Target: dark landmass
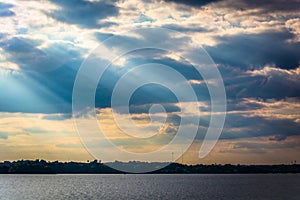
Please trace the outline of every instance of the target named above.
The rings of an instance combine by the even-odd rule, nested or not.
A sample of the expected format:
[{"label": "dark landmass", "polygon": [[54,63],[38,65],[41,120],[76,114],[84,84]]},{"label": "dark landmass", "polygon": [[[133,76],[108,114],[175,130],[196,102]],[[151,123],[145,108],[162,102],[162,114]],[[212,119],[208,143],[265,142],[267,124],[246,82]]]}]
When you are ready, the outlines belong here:
[{"label": "dark landmass", "polygon": [[[109,167],[103,163],[97,161],[97,160],[90,162],[62,162],[56,161],[52,162],[48,162],[44,160],[20,160],[18,161],[10,162],[8,161],[0,162],[0,174],[117,174],[124,173]],[[200,164],[196,165],[187,165],[176,163],[171,163],[167,167],[151,172],[151,174],[234,174],[267,173],[300,173],[300,164],[280,165],[233,165],[229,164],[221,165],[220,164],[204,165]],[[131,162],[120,162],[116,161],[112,163],[108,163],[112,166],[116,166],[119,165],[140,168],[150,167],[148,166],[159,168],[159,166],[167,163],[153,163],[133,161]]]}]

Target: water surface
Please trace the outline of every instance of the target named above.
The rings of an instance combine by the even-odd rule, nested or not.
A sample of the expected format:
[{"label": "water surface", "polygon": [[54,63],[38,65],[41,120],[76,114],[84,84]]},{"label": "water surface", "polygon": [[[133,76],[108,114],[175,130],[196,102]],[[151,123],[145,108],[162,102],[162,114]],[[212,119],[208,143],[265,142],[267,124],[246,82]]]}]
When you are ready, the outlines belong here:
[{"label": "water surface", "polygon": [[140,174],[136,175],[0,175],[0,199],[66,199],[156,199],[201,199],[205,200],[212,199],[276,199],[300,199],[300,175],[296,174],[274,174],[230,175],[196,175],[192,174],[186,175],[157,175],[151,174],[147,175]]}]

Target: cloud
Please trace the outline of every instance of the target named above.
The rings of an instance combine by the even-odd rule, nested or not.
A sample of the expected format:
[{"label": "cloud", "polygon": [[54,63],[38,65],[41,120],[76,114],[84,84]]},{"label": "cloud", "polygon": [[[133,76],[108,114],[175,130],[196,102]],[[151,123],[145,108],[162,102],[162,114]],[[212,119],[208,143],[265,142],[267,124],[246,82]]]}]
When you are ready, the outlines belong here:
[{"label": "cloud", "polygon": [[167,2],[174,2],[179,4],[183,4],[194,7],[199,7],[212,3],[216,2],[217,3],[213,6],[220,7],[227,7],[232,9],[232,8],[244,10],[253,9],[260,9],[262,13],[263,12],[271,12],[286,11],[284,12],[298,11],[300,6],[300,1],[298,0],[290,0],[287,4],[285,0],[266,0],[262,1],[258,0],[251,0],[253,1],[244,0],[193,0],[182,1],[178,0],[164,0]]},{"label": "cloud", "polygon": [[77,24],[82,27],[87,28],[97,28],[101,27],[99,20],[103,19],[109,16],[113,16],[118,14],[118,8],[111,3],[107,1],[92,1],[78,0],[72,1],[66,0],[60,1],[62,0],[50,0],[54,3],[61,7],[59,9],[47,14],[56,19],[65,23],[73,24]]},{"label": "cloud", "polygon": [[42,50],[36,47],[36,45],[32,41],[22,38],[13,37],[14,38],[0,42],[0,47],[4,49],[10,55],[9,60],[17,63],[24,71],[48,72],[56,70],[67,62],[77,60],[81,61],[80,49],[77,49],[69,45],[63,44],[50,44],[47,48]]},{"label": "cloud", "polygon": [[263,98],[275,98],[279,99],[289,97],[299,97],[300,91],[299,85],[300,83],[300,68],[292,69],[288,70],[270,66],[266,66],[261,69],[255,70],[250,70],[245,73],[251,76],[249,78],[252,82],[251,84],[250,80],[247,87],[248,88],[239,94],[241,96],[250,95]]},{"label": "cloud", "polygon": [[[250,150],[252,149],[257,151],[266,152],[266,150],[271,149],[278,149],[293,148],[298,147],[300,146],[300,142],[298,141],[289,141],[281,143],[278,143],[277,139],[276,142],[269,143],[265,142],[237,142],[234,146],[233,148],[238,150],[239,149],[245,149]],[[237,152],[238,154],[238,151]]]},{"label": "cloud", "polygon": [[58,121],[62,120],[66,120],[71,118],[73,116],[70,114],[64,114],[60,113],[58,114],[49,114],[42,117],[42,119],[47,120],[58,120]]},{"label": "cloud", "polygon": [[[289,99],[285,99],[281,100],[270,99],[266,100],[258,99],[244,99],[239,102],[235,101],[230,103],[225,125],[224,130],[221,137],[223,139],[246,138],[266,136],[271,136],[270,139],[273,140],[283,140],[287,137],[300,135],[299,128],[300,130],[300,125],[297,121],[300,117],[299,108],[298,110],[300,100],[296,98]],[[235,104],[237,106],[232,106],[231,104]]]},{"label": "cloud", "polygon": [[276,135],[274,136],[269,138],[270,141],[283,141],[288,138],[286,137],[288,136],[283,135]]},{"label": "cloud", "polygon": [[[242,138],[267,137],[271,140],[282,141],[289,137],[299,136],[300,122],[299,124],[300,114],[298,110],[300,100],[296,98],[281,99],[283,100],[269,99],[265,100],[261,99],[238,99],[234,101],[232,100],[228,102],[228,111],[224,129],[220,139],[223,140],[234,140]],[[189,130],[189,128],[195,127],[199,128],[196,140],[203,140],[209,126],[210,116],[213,115],[218,115],[221,113],[211,113],[210,111],[209,102],[205,102],[199,107],[200,111],[200,116],[189,115],[185,113],[184,117],[181,112],[177,110],[169,110],[166,122],[168,128],[163,130],[165,134],[176,135],[179,125],[185,127],[185,130]],[[137,106],[139,112],[134,112],[129,116],[121,114],[116,117],[132,118],[137,124],[141,123],[144,124],[149,122],[149,117],[147,109],[149,104]],[[194,120],[196,117],[200,117],[200,123],[195,125]],[[181,118],[183,117],[187,120],[185,123],[181,123]],[[184,103],[182,108],[187,108],[189,103]],[[155,113],[156,117],[160,117],[161,113]],[[110,124],[113,122],[107,120],[105,123]],[[169,103],[168,107],[172,108],[172,103]],[[107,128],[107,132],[115,128]],[[176,102],[173,106],[179,106]]]},{"label": "cloud", "polygon": [[[272,99],[272,98],[280,100],[289,97],[299,97],[300,91],[299,85],[300,83],[299,68],[293,69],[288,70],[279,68],[273,65],[268,65],[261,67],[257,69],[252,69],[247,70],[235,67],[219,65],[219,69],[222,75],[226,91],[227,99],[231,100],[243,98],[253,98]],[[198,87],[196,84],[194,87]]]},{"label": "cloud", "polygon": [[210,158],[211,160],[213,156],[217,160],[222,162],[227,161],[227,163],[248,163],[249,165],[249,160],[251,160],[250,163],[263,164],[288,164],[292,161],[299,157],[300,143],[300,136],[294,136],[282,141],[270,141],[268,137],[260,137],[243,139],[226,141],[227,140],[220,141],[216,147],[211,154]]},{"label": "cloud", "polygon": [[177,0],[164,0],[167,2],[172,2],[180,4],[183,4],[191,6],[200,7],[210,3],[217,2],[221,0],[187,0],[183,1]]},{"label": "cloud", "polygon": [[300,18],[294,18],[287,20],[285,23],[286,27],[289,31],[295,35],[295,38],[290,40],[292,41],[290,42],[300,42]]},{"label": "cloud", "polygon": [[231,114],[227,114],[227,118],[226,122],[225,127],[221,136],[221,139],[228,139],[247,138],[263,136],[282,135],[288,136],[299,135],[299,131],[300,125],[292,120],[288,119],[272,119],[261,117],[248,117],[241,115],[237,114],[235,115]]},{"label": "cloud", "polygon": [[25,41],[27,40],[17,38],[13,38],[10,40],[6,40],[5,42],[1,42],[0,45],[6,52],[10,53],[11,57],[11,61],[12,60],[16,62],[25,69],[35,71],[48,71],[48,68],[52,69],[61,66],[62,64],[60,60],[49,55],[40,50],[29,43]]},{"label": "cloud", "polygon": [[222,5],[226,4],[228,7],[242,9],[261,9],[263,13],[264,12],[273,12],[284,11],[289,12],[294,11],[298,12],[300,5],[300,1],[298,0],[290,0],[288,3],[284,0],[266,0],[262,1],[258,0],[254,0],[250,1],[246,0],[227,0],[229,1],[224,1]]},{"label": "cloud", "polygon": [[266,33],[252,34],[242,34],[230,36],[216,37],[221,43],[215,46],[211,47],[205,47],[205,48],[214,60],[215,62],[220,64],[249,69],[269,64],[273,64],[278,67],[285,69],[294,69],[299,66],[300,56],[300,43],[289,43],[288,40],[294,38],[294,35],[288,32],[264,32]]},{"label": "cloud", "polygon": [[172,24],[168,24],[161,27],[164,28],[165,28],[173,30],[180,32],[184,32],[186,33],[191,32],[195,32],[199,33],[204,32],[208,32],[213,31],[208,29],[207,29],[203,27],[194,27],[186,26],[182,24],[183,25]]}]

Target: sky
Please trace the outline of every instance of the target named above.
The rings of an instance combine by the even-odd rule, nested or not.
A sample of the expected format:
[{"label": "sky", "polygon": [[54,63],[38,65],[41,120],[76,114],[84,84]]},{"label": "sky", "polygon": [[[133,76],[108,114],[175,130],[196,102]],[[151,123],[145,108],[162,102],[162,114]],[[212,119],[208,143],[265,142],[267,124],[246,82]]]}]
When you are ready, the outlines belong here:
[{"label": "sky", "polygon": [[[82,66],[100,46],[100,55],[108,55],[112,58],[118,57],[124,49],[129,49],[133,46],[151,46],[154,41],[165,49],[142,49],[131,52],[116,59],[104,73],[96,87],[95,98],[95,112],[98,123],[108,139],[121,148],[131,152],[142,153],[156,150],[169,143],[175,136],[180,126],[184,127],[186,136],[196,128],[197,132],[193,143],[181,158],[177,151],[178,162],[193,164],[199,163],[286,164],[300,159],[300,4],[300,0],[254,0],[250,1],[242,0],[132,0],[128,1],[90,0],[43,0],[39,1],[21,0],[0,0],[0,160],[35,159],[70,161],[85,161],[94,159],[78,131],[78,127],[72,116],[73,89]],[[154,84],[149,84],[139,88],[134,92],[130,100],[129,114],[121,112],[113,114],[111,100],[117,81],[136,66],[148,63],[157,63],[168,66],[182,75],[186,81],[178,83],[179,92],[182,85],[188,83],[196,93],[196,100],[186,99],[182,102],[168,88]],[[199,50],[207,52],[221,75],[226,94],[227,111],[223,131],[212,151],[205,158],[199,158],[199,150],[209,126],[210,118],[221,114],[212,111],[210,94],[207,83],[214,83],[213,78],[206,80],[195,69],[199,55]],[[132,118],[135,123],[144,128],[142,132],[127,126],[131,134],[158,135],[147,139],[136,140],[123,133],[116,123],[114,117],[118,118],[124,124],[128,118]],[[139,73],[125,81],[124,87],[154,76],[168,84],[172,83],[172,77],[154,70],[147,73]],[[106,161],[131,160],[107,146],[96,146],[103,155],[96,158]],[[195,100],[200,112],[200,116],[181,116],[183,109],[190,110]],[[154,103],[164,105],[164,113],[159,106],[153,113],[153,123],[149,124],[149,110]],[[94,66],[85,74],[87,79],[96,76],[98,67]],[[172,154],[166,153],[152,160],[170,161]],[[152,32],[129,32],[140,28],[158,28]],[[83,96],[90,86],[87,82],[78,93]],[[163,127],[159,123],[163,117],[167,119]],[[180,123],[184,117],[190,120],[184,124]],[[211,66],[204,66],[203,70],[210,70]],[[116,39],[105,43],[111,36]],[[174,33],[161,31],[167,29]],[[200,122],[194,120],[200,117]]]}]

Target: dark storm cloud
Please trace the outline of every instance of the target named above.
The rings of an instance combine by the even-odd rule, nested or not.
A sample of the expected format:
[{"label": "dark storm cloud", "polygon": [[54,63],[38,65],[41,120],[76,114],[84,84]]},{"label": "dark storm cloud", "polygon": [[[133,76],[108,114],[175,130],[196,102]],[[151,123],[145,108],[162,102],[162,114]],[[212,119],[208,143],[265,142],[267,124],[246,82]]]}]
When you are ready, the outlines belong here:
[{"label": "dark storm cloud", "polygon": [[[255,97],[259,97],[265,99],[273,98],[280,99],[287,97],[292,97],[299,96],[300,92],[299,83],[299,76],[287,70],[278,70],[274,69],[265,74],[250,74],[244,70],[239,68],[221,65],[219,68],[223,77],[228,99]],[[37,87],[33,89],[44,98],[50,101],[53,106],[57,108],[59,112],[71,112],[72,90],[74,81],[76,76],[77,70],[82,60],[78,59],[66,59],[69,61],[55,71],[45,74],[27,74],[33,79],[42,86],[44,86],[50,91],[67,102],[67,106],[59,101],[46,95]],[[137,55],[128,60],[128,66],[145,63],[160,63],[177,70],[188,79],[202,80],[193,67],[187,63],[179,62],[169,58],[162,57],[156,58],[157,55],[162,55],[161,52],[157,52],[145,51],[144,53],[150,55],[150,59],[142,59],[143,53],[137,51]],[[172,92],[166,89],[155,86],[149,86],[136,92],[131,99],[131,105],[143,105],[149,103],[164,103],[177,102],[176,98]],[[96,94],[96,107],[110,107],[110,102],[111,94],[115,84],[121,75],[114,71],[108,70],[104,75]],[[0,105],[1,108],[7,111],[38,112],[52,113],[54,109],[47,106],[41,106],[44,104],[33,105],[29,100],[21,101],[22,98],[15,98],[6,102],[10,102],[11,106]],[[24,54],[21,58],[26,57],[26,54],[31,52],[33,47],[15,45],[18,48],[12,48],[14,45],[8,45],[11,49],[9,50],[17,57]],[[197,92],[199,100],[209,100],[209,94],[205,84],[192,85]],[[69,52],[69,57],[74,58],[79,55],[71,51],[66,47],[57,44],[48,48],[51,49],[62,49],[56,52]],[[29,66],[36,62],[19,59],[20,64],[24,63]],[[260,105],[247,105],[249,110],[254,109]],[[24,101],[31,105],[24,107]],[[28,85],[25,80],[20,79],[21,82]],[[141,112],[140,111],[132,109],[131,112]],[[234,105],[232,109],[237,109],[237,105]]]},{"label": "dark storm cloud", "polygon": [[6,52],[10,54],[10,59],[14,62],[18,63],[22,68],[33,71],[48,71],[48,69],[51,69],[56,68],[62,65],[61,59],[56,58],[42,51],[35,47],[35,46],[25,39],[17,38],[15,37],[11,39],[3,42],[0,42],[0,47],[4,49]]},{"label": "dark storm cloud", "polygon": [[263,99],[272,98],[279,99],[287,97],[300,97],[300,86],[299,88],[300,81],[300,77],[299,75],[279,74],[270,74],[265,76],[261,75],[256,77],[256,80],[252,82],[250,80],[249,84],[239,91],[238,96],[241,97],[249,97],[251,96],[265,98]]},{"label": "dark storm cloud", "polygon": [[[228,66],[220,66],[219,69],[221,72],[225,86],[227,97],[228,99],[245,98],[253,97],[257,98],[268,99],[274,98],[275,99],[283,99],[287,97],[300,97],[300,75],[294,70],[286,70],[278,68],[272,67],[267,67],[260,69],[262,70],[246,71],[246,72],[242,69],[237,68]],[[254,107],[259,105],[251,105]],[[233,106],[236,107],[236,105]]]},{"label": "dark storm cloud", "polygon": [[50,16],[60,21],[67,23],[73,24],[77,24],[83,27],[90,28],[95,28],[99,27],[98,21],[105,18],[109,16],[118,15],[118,8],[111,3],[106,2],[108,1],[103,1],[91,2],[83,0],[75,0],[71,1],[67,0],[50,0],[54,3],[61,6],[61,10],[57,10],[52,13],[49,13]]},{"label": "dark storm cloud", "polygon": [[232,8],[240,10],[255,9],[259,9],[263,12],[267,12],[286,11],[299,11],[300,4],[300,0],[288,0],[290,1],[282,0],[230,0],[188,0],[184,1],[178,0],[164,0],[167,2],[172,2],[180,4],[184,4],[193,7],[200,7],[211,3],[218,2],[217,7],[225,7]]},{"label": "dark storm cloud", "polygon": [[227,114],[225,127],[222,134],[220,138],[223,139],[227,139],[246,138],[266,136],[282,135],[282,137],[294,136],[295,135],[299,136],[300,124],[290,119],[279,119],[277,118],[271,119],[258,116],[243,116],[240,114]]},{"label": "dark storm cloud", "polygon": [[289,118],[292,116],[297,115],[296,109],[298,108],[300,100],[299,98],[291,98],[283,100],[276,100],[274,99],[265,101],[257,99],[242,99],[228,102],[229,109],[227,115],[224,131],[221,138],[226,139],[231,139],[243,137],[251,137],[270,136],[269,140],[276,141],[281,141],[286,139],[287,137],[297,135],[295,136],[299,136],[300,124],[295,118]]},{"label": "dark storm cloud", "polygon": [[[258,116],[249,116],[239,113],[232,113],[228,112],[226,116],[226,121],[220,139],[225,140],[231,140],[244,138],[263,137],[269,137],[269,140],[274,141],[282,141],[291,136],[299,136],[300,124],[291,119],[269,118]],[[198,133],[196,137],[199,140],[203,140],[209,126],[209,117],[205,116],[202,116],[200,121]]]},{"label": "dark storm cloud", "polygon": [[[300,93],[299,80],[299,75],[290,70],[284,70],[298,67],[300,47],[300,43],[289,43],[285,40],[292,38],[292,34],[285,32],[277,33],[247,34],[220,38],[221,44],[214,47],[206,47],[206,49],[217,63],[221,64],[218,68],[222,74],[228,99],[259,97],[263,99],[275,98],[276,99],[282,99],[288,97],[298,97]],[[194,67],[188,63],[171,59],[163,56],[165,52],[159,51],[148,50],[146,51],[139,51],[132,55],[128,61],[127,66],[133,66],[145,63],[160,63],[175,69],[187,78],[187,80],[203,80]],[[161,103],[176,102],[176,99],[172,98],[172,94],[167,90],[160,90],[156,87],[149,87],[148,90],[144,90],[134,95],[134,99],[133,104]],[[104,96],[112,91],[114,84],[118,79],[118,76],[113,76],[114,72],[112,70],[111,74],[107,74],[106,80],[111,84],[106,85],[106,90],[102,89],[101,99],[103,104]],[[193,88],[196,90],[199,100],[209,100],[210,98],[207,88],[205,84],[193,84]],[[259,69],[263,70],[263,66],[267,64],[272,67],[268,72],[252,73],[251,69]],[[137,39],[128,37],[122,37],[122,40],[128,40],[129,44],[142,42]],[[283,70],[276,70],[279,65]],[[107,104],[109,107],[109,98],[107,98]],[[123,43],[127,46],[127,41]],[[100,101],[97,105],[100,107]],[[271,66],[274,62],[274,67]]]},{"label": "dark storm cloud", "polygon": [[299,67],[300,55],[300,43],[290,43],[286,40],[291,39],[295,36],[288,32],[275,32],[277,33],[265,32],[267,33],[253,34],[245,34],[230,36],[219,37],[215,38],[221,43],[219,45],[205,48],[214,60],[216,63],[249,69],[254,67],[261,66],[268,64],[274,64],[280,68],[289,69],[293,69]]},{"label": "dark storm cloud", "polygon": [[35,41],[22,38],[13,37],[14,38],[0,42],[0,47],[6,51],[9,55],[8,60],[14,62],[18,64],[20,68],[26,72],[46,72],[51,74],[52,71],[60,70],[60,68],[64,68],[67,65],[76,70],[79,66],[83,59],[81,55],[80,49],[75,48],[73,45],[69,45],[64,43],[55,43],[48,45],[48,47],[41,50],[36,47]]},{"label": "dark storm cloud", "polygon": [[179,0],[164,0],[167,2],[172,2],[180,4],[183,4],[191,6],[200,7],[210,3],[217,2],[221,0],[183,0],[185,1]]},{"label": "dark storm cloud", "polygon": [[7,17],[15,15],[15,14],[14,12],[9,9],[13,7],[13,6],[12,4],[2,3],[0,1],[0,17]]},{"label": "dark storm cloud", "polygon": [[234,8],[241,9],[255,9],[259,8],[260,9],[264,12],[268,12],[285,11],[299,11],[300,5],[300,1],[298,0],[288,0],[290,1],[282,0],[232,0],[226,1],[227,0],[223,1],[221,5]]}]

